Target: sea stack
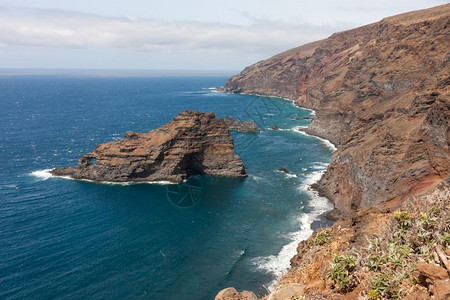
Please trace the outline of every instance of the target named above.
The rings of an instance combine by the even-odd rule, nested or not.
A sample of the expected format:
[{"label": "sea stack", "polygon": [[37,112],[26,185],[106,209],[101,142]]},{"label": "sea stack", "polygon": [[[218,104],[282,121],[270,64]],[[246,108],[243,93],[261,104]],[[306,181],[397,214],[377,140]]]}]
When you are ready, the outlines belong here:
[{"label": "sea stack", "polygon": [[157,129],[145,133],[127,132],[121,140],[108,142],[97,146],[92,153],[88,153],[80,157],[77,166],[53,169],[51,173],[56,176],[66,176],[76,179],[84,179],[96,181],[119,182],[143,182],[166,181],[178,183],[192,176],[205,174],[216,176],[241,178],[247,176],[244,166],[240,157],[234,154],[234,144],[228,128],[223,119],[215,117],[215,113],[204,113],[196,111],[189,110],[181,112],[170,122]]}]

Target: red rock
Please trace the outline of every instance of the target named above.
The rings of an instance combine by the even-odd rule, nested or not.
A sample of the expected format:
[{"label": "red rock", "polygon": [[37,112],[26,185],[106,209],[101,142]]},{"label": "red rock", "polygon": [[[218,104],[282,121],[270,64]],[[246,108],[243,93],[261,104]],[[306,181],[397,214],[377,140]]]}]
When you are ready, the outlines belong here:
[{"label": "red rock", "polygon": [[240,157],[234,154],[234,147],[233,140],[223,119],[215,118],[214,113],[203,113],[195,111],[183,111],[171,122],[159,128],[146,133],[127,132],[123,139],[98,145],[93,152],[83,155],[79,160],[78,167],[55,169],[51,171],[54,176],[69,176],[76,179],[87,179],[97,181],[120,182],[129,182],[168,181],[178,183],[191,176],[204,174],[228,177],[247,177],[245,169]]},{"label": "red rock", "polygon": [[420,276],[431,279],[433,281],[443,279],[448,279],[449,277],[447,270],[439,266],[430,264],[423,262],[418,262],[417,267],[417,271],[419,274],[419,278],[420,280]]},{"label": "red rock", "polygon": [[290,98],[300,106],[316,109],[317,115],[306,131],[328,139],[338,146],[332,157],[332,162],[319,185],[319,190],[334,202],[337,209],[345,213],[351,213],[357,209],[378,206],[392,207],[398,205],[407,196],[416,195],[433,188],[450,175],[449,123],[450,113],[450,44],[448,40],[450,33],[450,3],[433,8],[386,18],[381,21],[351,30],[337,33],[326,39],[286,51],[244,69],[241,73],[230,78],[225,89],[230,92],[241,92]]},{"label": "red rock", "polygon": [[422,291],[416,291],[402,298],[402,300],[427,300],[431,299],[427,292],[426,293]]},{"label": "red rock", "polygon": [[435,300],[446,300],[450,299],[450,279],[445,279],[447,280],[436,280],[429,288],[433,295]]},{"label": "red rock", "polygon": [[216,295],[215,300],[257,300],[257,299],[256,295],[252,292],[246,291],[239,292],[234,288],[230,287],[222,290]]}]

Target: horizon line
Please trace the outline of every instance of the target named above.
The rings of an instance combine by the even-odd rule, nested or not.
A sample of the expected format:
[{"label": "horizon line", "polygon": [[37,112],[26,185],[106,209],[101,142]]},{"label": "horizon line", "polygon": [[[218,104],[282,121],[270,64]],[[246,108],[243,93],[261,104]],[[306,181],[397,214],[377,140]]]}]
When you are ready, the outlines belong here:
[{"label": "horizon line", "polygon": [[223,76],[230,76],[238,73],[242,70],[216,70],[186,69],[104,69],[94,68],[90,69],[86,68],[0,68],[0,76],[21,76],[44,75],[67,75],[98,76],[100,75],[112,77],[119,76],[134,76],[138,77],[149,76],[204,76],[208,75]]}]

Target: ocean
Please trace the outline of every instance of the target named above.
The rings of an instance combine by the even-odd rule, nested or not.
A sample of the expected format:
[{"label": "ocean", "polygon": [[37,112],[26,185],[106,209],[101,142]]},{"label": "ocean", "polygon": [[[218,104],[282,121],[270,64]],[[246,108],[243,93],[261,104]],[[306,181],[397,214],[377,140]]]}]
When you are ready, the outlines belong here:
[{"label": "ocean", "polygon": [[[226,287],[251,290],[257,294],[269,286],[286,270],[300,240],[307,238],[312,232],[310,224],[331,207],[330,203],[313,192],[308,186],[318,180],[330,161],[333,146],[327,141],[302,133],[299,129],[307,126],[315,112],[298,108],[285,99],[215,92],[215,87],[224,85],[227,77],[222,75],[181,76],[173,75],[105,76],[101,74],[77,76],[72,73],[55,75],[4,75],[0,76],[0,231],[0,299],[212,299],[217,292]],[[152,184],[105,184],[50,177],[45,170],[57,167],[76,165],[78,157],[93,150],[100,143],[120,139],[126,131],[146,132],[167,123],[181,110],[192,109],[256,122],[261,131],[258,135],[233,132],[236,153],[241,156],[250,177],[243,179],[218,178],[207,176],[195,177],[180,185]],[[279,172],[279,168],[288,168],[289,174]],[[274,124],[281,130],[269,130]]]}]

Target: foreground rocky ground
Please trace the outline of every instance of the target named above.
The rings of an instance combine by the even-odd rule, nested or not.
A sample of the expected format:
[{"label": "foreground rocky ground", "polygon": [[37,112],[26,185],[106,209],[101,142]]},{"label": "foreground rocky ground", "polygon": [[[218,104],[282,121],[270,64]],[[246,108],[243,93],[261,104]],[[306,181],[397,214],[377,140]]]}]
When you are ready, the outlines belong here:
[{"label": "foreground rocky ground", "polygon": [[214,113],[203,113],[195,111],[182,111],[173,121],[159,128],[146,133],[127,132],[121,140],[104,143],[97,146],[93,152],[84,155],[79,158],[78,166],[54,169],[50,172],[56,176],[68,176],[75,179],[85,179],[97,181],[120,182],[136,182],[167,181],[178,183],[192,176],[205,174],[209,175],[229,177],[247,177],[245,168],[239,156],[234,154],[234,144],[229,129],[251,132],[258,132],[255,124],[251,122],[243,122],[228,118],[226,120],[215,117]]},{"label": "foreground rocky ground", "polygon": [[367,209],[350,216],[345,216],[335,223],[332,227],[318,230],[307,240],[300,243],[297,250],[298,254],[292,258],[290,270],[281,279],[273,292],[265,297],[248,292],[239,292],[233,289],[226,289],[217,295],[216,300],[257,299],[277,300],[292,299],[389,299],[393,298],[414,299],[449,299],[450,295],[450,190],[441,184],[432,193],[411,199],[394,211],[389,210]]},{"label": "foreground rocky ground", "polygon": [[[450,3],[430,9],[403,14],[352,30],[336,33],[327,39],[289,50],[245,69],[241,73],[230,78],[225,88],[228,92],[251,93],[289,98],[300,106],[316,110],[317,114],[307,132],[329,139],[338,146],[332,157],[332,161],[317,187],[322,194],[332,200],[336,209],[331,215],[339,220],[327,231],[316,232],[310,239],[299,245],[298,254],[291,262],[291,269],[281,281],[281,286],[266,299],[377,299],[410,297],[407,299],[448,299],[450,283],[445,265],[448,253],[450,181],[450,41]],[[228,295],[218,299],[248,299],[231,290]],[[433,224],[423,225],[431,219]]]}]

